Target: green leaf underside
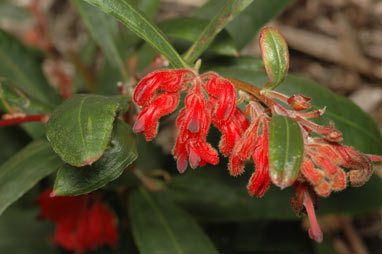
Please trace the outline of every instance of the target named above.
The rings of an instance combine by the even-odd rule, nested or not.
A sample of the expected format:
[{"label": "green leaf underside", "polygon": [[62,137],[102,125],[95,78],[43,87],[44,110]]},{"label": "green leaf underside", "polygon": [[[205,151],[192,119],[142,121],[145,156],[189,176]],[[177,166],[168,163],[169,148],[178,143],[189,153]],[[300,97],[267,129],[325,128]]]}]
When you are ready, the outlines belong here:
[{"label": "green leaf underside", "polygon": [[218,33],[253,1],[254,0],[227,0],[217,14],[214,14],[213,17],[209,23],[200,34],[197,39],[185,54],[184,59],[188,62],[192,63],[200,56],[213,40]]},{"label": "green leaf underside", "polygon": [[120,70],[122,76],[126,81],[128,78],[128,73],[120,52],[120,50],[117,42],[118,40],[118,23],[115,19],[99,10],[99,9],[87,3],[82,0],[73,0],[74,3],[86,26],[89,30],[92,36],[97,42],[103,50],[107,58],[112,65]]},{"label": "green leaf underside", "polygon": [[111,15],[124,24],[131,30],[147,42],[153,47],[166,57],[175,68],[184,68],[188,66],[176,51],[167,40],[164,34],[152,23],[147,19],[143,13],[133,7],[127,2],[123,0],[84,0],[87,2],[98,7],[103,11]]},{"label": "green leaf underside", "polygon": [[[207,20],[198,19],[189,17],[179,17],[167,20],[166,20],[158,24],[159,28],[168,36],[174,38],[183,39],[191,42],[195,41],[203,30],[208,24]],[[232,38],[227,31],[223,29],[216,37],[211,43],[208,48],[212,51],[221,55],[234,56],[239,54],[237,49]]]},{"label": "green leaf underside", "polygon": [[288,187],[294,182],[298,175],[302,160],[304,151],[304,145],[301,130],[297,123],[292,119],[285,116],[276,115],[272,117],[269,128],[269,169],[272,182],[276,185],[282,188]]},{"label": "green leaf underside", "polygon": [[[277,16],[292,0],[253,0],[252,4],[250,5],[233,20],[226,28],[232,36],[239,50],[249,43],[260,29],[265,25],[273,18]],[[209,0],[205,5],[198,9],[194,10],[193,16],[200,18],[212,17],[216,14],[216,10],[219,10],[225,1],[219,0]]]},{"label": "green leaf underside", "polygon": [[[248,164],[246,168],[246,173],[236,178],[230,177],[226,169],[226,165],[222,165],[214,168],[210,167],[188,172],[186,174],[173,177],[166,191],[157,195],[165,197],[177,203],[199,219],[210,223],[239,222],[274,219],[279,220],[298,220],[290,204],[290,199],[296,195],[291,187],[282,190],[273,186],[268,190],[262,198],[254,198],[249,196],[246,187],[248,180],[254,169],[253,164]],[[377,176],[373,176],[362,188],[353,188],[349,187],[345,190],[337,193],[333,193],[330,197],[320,199],[320,208],[316,211],[321,215],[333,213],[355,215],[360,214],[378,209],[382,206],[382,198],[374,193],[382,193],[382,187],[380,180]]]},{"label": "green leaf underside", "polygon": [[158,253],[169,254],[176,253],[189,254],[198,253],[203,254],[218,253],[214,246],[198,225],[193,218],[176,205],[161,198],[157,198],[151,194],[145,189],[141,187],[130,195],[129,202],[129,210],[132,226],[133,234],[140,253],[145,254]]},{"label": "green leaf underside", "polygon": [[132,131],[130,126],[121,121],[117,120],[114,124],[114,127],[110,146],[105,152],[102,157],[91,166],[87,166],[79,168],[71,166],[67,164],[63,165],[58,171],[54,186],[54,191],[58,196],[63,195],[78,195],[90,192],[102,187],[109,182],[119,177],[123,173],[124,169],[138,157],[135,136]]},{"label": "green leaf underside", "polygon": [[28,97],[36,99],[42,103],[46,104],[48,106],[56,106],[61,100],[58,94],[48,83],[44,76],[40,66],[41,64],[31,52],[21,44],[19,40],[6,32],[0,29],[0,76],[8,80],[17,88],[24,92]]},{"label": "green leaf underside", "polygon": [[55,171],[63,163],[57,155],[53,151],[49,143],[45,141],[34,141],[12,157],[0,167],[0,214],[10,205],[30,189],[40,180]]},{"label": "green leaf underside", "polygon": [[114,119],[120,104],[117,97],[109,97],[97,95],[76,94],[68,99],[58,107],[52,114],[47,124],[47,137],[56,153],[67,163],[74,166],[81,166],[90,165],[101,157],[105,150],[108,143],[109,143],[112,131]]},{"label": "green leaf underside", "polygon": [[[324,115],[314,121],[322,125],[329,126],[331,120],[335,123],[335,128],[341,131],[344,139],[343,143],[354,147],[364,153],[375,154],[382,154],[382,137],[376,125],[369,115],[362,111],[360,108],[347,98],[340,96],[331,91],[327,88],[311,80],[300,78],[289,74],[288,77],[275,90],[290,96],[292,95],[299,94],[312,98],[311,105],[313,109],[323,109],[326,105],[326,110]],[[226,77],[231,77],[248,82],[258,87],[262,87],[266,83],[268,78],[265,73],[243,68],[228,67],[220,67],[216,66],[211,69]]]},{"label": "green leaf underside", "polygon": [[267,89],[273,89],[279,85],[283,81],[287,74],[289,67],[289,58],[288,47],[284,39],[280,33],[276,30],[272,28],[266,28],[261,32],[260,42],[262,54],[262,58],[269,78],[269,82],[262,88]]}]

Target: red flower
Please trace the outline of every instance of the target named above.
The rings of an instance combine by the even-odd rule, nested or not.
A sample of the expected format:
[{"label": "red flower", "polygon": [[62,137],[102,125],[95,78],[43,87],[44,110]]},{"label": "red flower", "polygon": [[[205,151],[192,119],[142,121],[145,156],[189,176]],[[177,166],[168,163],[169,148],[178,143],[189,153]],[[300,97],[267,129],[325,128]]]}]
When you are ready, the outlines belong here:
[{"label": "red flower", "polygon": [[37,202],[40,207],[40,218],[48,219],[57,224],[56,230],[54,236],[54,242],[64,248],[71,251],[76,251],[76,253],[82,253],[87,250],[94,250],[107,244],[114,248],[117,246],[118,236],[116,225],[116,218],[112,211],[101,201],[99,196],[95,194],[82,195],[78,196],[56,197],[52,197],[52,189],[48,189],[41,194],[37,200]]},{"label": "red flower", "polygon": [[218,154],[216,150],[209,144],[206,141],[211,122],[223,133],[219,147],[223,155],[227,156],[231,153],[234,146],[250,123],[249,122],[239,108],[236,107],[236,92],[232,84],[227,80],[214,73],[210,72],[200,76],[190,70],[185,69],[169,70],[166,69],[153,72],[140,81],[134,93],[134,100],[136,104],[143,107],[135,122],[133,130],[137,133],[144,133],[147,140],[151,140],[157,135],[158,121],[161,117],[176,110],[179,103],[180,92],[188,92],[185,101],[185,107],[181,110],[177,119],[178,135],[176,144],[173,150],[174,157],[176,158],[178,171],[182,173],[187,169],[188,161],[193,169],[198,166],[203,166],[207,163],[215,165],[219,162]]},{"label": "red flower", "polygon": [[323,239],[323,235],[316,218],[315,212],[315,208],[318,202],[318,198],[315,192],[311,189],[311,185],[305,182],[297,182],[293,185],[296,191],[296,197],[291,199],[291,204],[297,214],[299,215],[303,213],[307,213],[310,223],[310,228],[308,232],[310,238],[320,243]]}]

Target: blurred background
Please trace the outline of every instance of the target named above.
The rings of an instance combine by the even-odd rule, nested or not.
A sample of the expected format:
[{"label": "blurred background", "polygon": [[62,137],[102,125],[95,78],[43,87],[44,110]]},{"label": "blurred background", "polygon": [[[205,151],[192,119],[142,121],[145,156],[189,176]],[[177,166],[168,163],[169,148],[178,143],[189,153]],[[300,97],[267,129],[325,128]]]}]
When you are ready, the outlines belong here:
[{"label": "blurred background", "polygon": [[[382,0],[292,0],[286,9],[275,19],[267,25],[277,27],[286,38],[290,48],[291,73],[314,80],[338,93],[351,99],[365,111],[370,114],[382,131]],[[319,220],[325,235],[330,235],[333,240],[331,244],[336,253],[352,253],[356,254],[371,253],[376,253],[382,249],[382,210],[368,214],[354,217],[338,216],[325,216]],[[69,0],[44,0],[39,2],[39,6],[44,14],[47,26],[47,32],[60,56],[60,63],[66,75],[73,76],[75,72],[75,66],[71,52],[77,52],[87,42],[88,34],[82,21]],[[27,9],[31,4],[32,0],[0,0],[0,27],[16,35],[26,43],[33,44],[36,38],[31,32],[36,25],[36,20]],[[207,0],[161,0],[159,6],[159,12],[155,20],[160,21],[173,17],[188,15],[196,8],[204,4]],[[261,229],[266,227],[265,223],[241,226],[240,230],[249,237],[253,234],[266,232]],[[258,38],[253,38],[253,41],[242,50],[240,54],[260,56]],[[48,60],[43,63],[43,67],[48,77],[53,64]],[[224,245],[226,235],[215,232],[219,239]],[[282,222],[278,226],[287,227],[291,222]],[[53,85],[58,82],[53,75],[50,80]],[[211,226],[207,229],[211,232],[220,230]],[[382,177],[382,168],[378,167],[377,174]],[[380,195],[382,200],[381,192],[374,195]],[[245,34],[245,28],[241,31]]]}]

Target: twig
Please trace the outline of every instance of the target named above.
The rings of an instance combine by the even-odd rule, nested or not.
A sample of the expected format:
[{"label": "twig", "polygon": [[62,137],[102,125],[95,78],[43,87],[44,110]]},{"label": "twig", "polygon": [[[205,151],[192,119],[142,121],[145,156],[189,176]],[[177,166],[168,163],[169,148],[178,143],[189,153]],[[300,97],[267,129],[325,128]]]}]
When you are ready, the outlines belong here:
[{"label": "twig", "polygon": [[9,126],[18,124],[26,122],[45,122],[48,120],[49,116],[50,115],[25,115],[27,116],[8,118],[10,119],[0,119],[0,127]]}]

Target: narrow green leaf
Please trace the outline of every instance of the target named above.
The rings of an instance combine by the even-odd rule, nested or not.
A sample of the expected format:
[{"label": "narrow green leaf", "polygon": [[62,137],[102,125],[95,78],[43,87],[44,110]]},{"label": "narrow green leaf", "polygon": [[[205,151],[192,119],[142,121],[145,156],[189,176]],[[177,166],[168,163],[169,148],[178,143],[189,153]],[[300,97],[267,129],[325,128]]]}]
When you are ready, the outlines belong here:
[{"label": "narrow green leaf", "polygon": [[269,127],[269,169],[270,177],[273,183],[281,188],[289,187],[294,182],[298,175],[302,160],[304,151],[304,144],[300,126],[292,119],[285,116],[276,115],[272,117]]},{"label": "narrow green leaf", "polygon": [[195,221],[179,207],[172,203],[160,198],[156,198],[145,189],[141,188],[130,195],[129,202],[129,212],[131,220],[134,238],[139,250],[141,254],[163,253],[170,254],[174,253],[193,254],[195,253],[206,254],[218,253],[214,246]]},{"label": "narrow green leaf", "polygon": [[6,32],[0,29],[0,77],[6,78],[8,80],[17,88],[26,94],[30,98],[34,98],[50,106],[55,106],[61,101],[60,97],[56,91],[49,85],[42,72],[39,62],[31,52],[21,44],[19,40]]},{"label": "narrow green leaf", "polygon": [[187,68],[188,66],[185,62],[167,40],[164,34],[153,24],[147,19],[143,13],[133,7],[127,2],[123,0],[84,0],[91,4],[97,6],[103,11],[113,16],[117,19],[123,23],[130,29],[140,37],[146,41],[153,47],[166,57],[174,67],[179,68]]},{"label": "narrow green leaf", "polygon": [[[373,154],[382,154],[382,137],[380,131],[375,123],[368,114],[364,112],[350,100],[334,93],[327,88],[311,80],[295,77],[297,76],[289,75],[276,90],[290,96],[296,94],[300,94],[312,98],[311,105],[313,109],[321,109],[326,107],[325,115],[314,121],[320,124],[329,126],[331,120],[334,122],[336,129],[340,130],[343,134],[344,144],[352,146],[364,153]],[[244,68],[235,68],[235,66],[230,66],[223,62],[209,70],[216,71],[226,77],[231,77],[242,80],[255,85],[259,87],[263,84],[267,82],[267,76],[262,72],[258,72]]]},{"label": "narrow green leaf", "polygon": [[54,191],[58,196],[62,195],[65,196],[78,195],[90,192],[102,187],[109,182],[114,180],[120,176],[126,167],[130,164],[138,157],[135,136],[132,131],[130,126],[121,121],[117,120],[114,124],[112,138],[109,147],[105,152],[102,157],[91,166],[87,166],[79,168],[74,167],[67,164],[63,165],[58,171],[54,186]]},{"label": "narrow green leaf", "polygon": [[270,27],[263,29],[260,35],[260,45],[262,57],[264,64],[269,80],[264,86],[263,89],[274,89],[284,80],[287,75],[289,67],[289,56],[288,47],[284,37],[280,33],[276,28]]},{"label": "narrow green leaf", "polygon": [[87,3],[82,0],[73,0],[74,3],[86,26],[89,30],[94,39],[95,39],[104,52],[109,61],[112,65],[120,70],[121,74],[125,81],[128,79],[128,72],[121,53],[117,42],[119,38],[118,23],[115,19],[99,10],[99,9]]},{"label": "narrow green leaf", "polygon": [[144,13],[149,20],[153,20],[157,14],[160,0],[128,0],[131,4]]},{"label": "narrow green leaf", "polygon": [[184,57],[186,61],[191,63],[195,61],[203,52],[209,45],[218,33],[231,21],[250,4],[251,4],[253,0],[227,0],[224,5],[219,11],[211,20],[209,24],[207,25],[194,43],[186,53]]},{"label": "narrow green leaf", "polygon": [[104,152],[111,137],[114,119],[121,106],[125,109],[128,103],[121,102],[121,97],[109,97],[97,95],[76,94],[68,99],[53,112],[47,124],[47,137],[56,153],[67,163],[74,166],[81,166],[90,165],[101,157]]},{"label": "narrow green leaf", "polygon": [[[265,25],[273,18],[279,14],[292,0],[254,0],[252,4],[249,6],[242,12],[229,24],[228,23],[227,29],[232,36],[238,48],[241,49],[250,42],[261,28]],[[199,18],[211,17],[215,15],[217,10],[223,5],[225,1],[219,0],[209,0],[205,5],[198,9],[192,15]]]},{"label": "narrow green leaf", "polygon": [[[198,19],[189,17],[176,17],[178,18],[169,19],[162,22],[158,24],[159,28],[167,35],[172,38],[183,39],[192,42],[196,40],[203,30],[208,24],[207,20]],[[229,33],[223,29],[216,37],[211,43],[209,47],[210,50],[219,54],[224,55],[231,56],[235,56],[239,54],[238,50],[237,50],[233,40]]]},{"label": "narrow green leaf", "polygon": [[9,206],[35,185],[40,180],[53,172],[61,166],[63,162],[60,159],[53,151],[49,143],[45,141],[34,141],[12,157],[0,167],[0,214]]}]

